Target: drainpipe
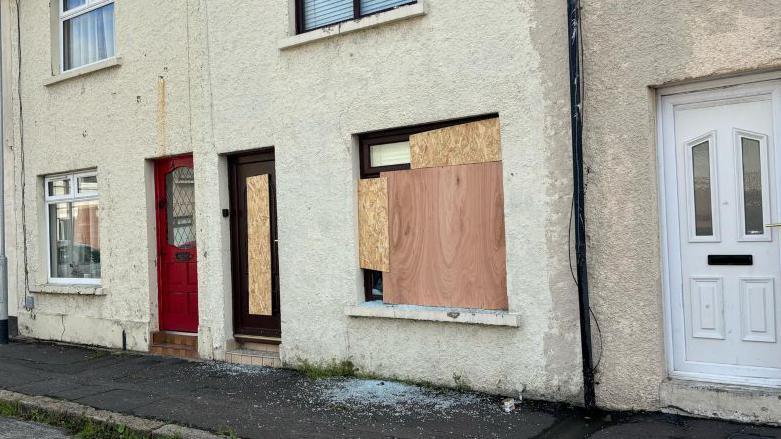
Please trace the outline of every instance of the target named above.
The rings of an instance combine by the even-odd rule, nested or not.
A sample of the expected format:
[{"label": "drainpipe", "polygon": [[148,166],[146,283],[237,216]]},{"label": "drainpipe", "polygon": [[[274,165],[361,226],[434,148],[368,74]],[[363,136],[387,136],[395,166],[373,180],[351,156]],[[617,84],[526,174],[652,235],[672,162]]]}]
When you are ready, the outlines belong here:
[{"label": "drainpipe", "polygon": [[9,344],[8,307],[8,292],[7,269],[7,262],[5,248],[5,202],[4,179],[4,153],[5,149],[3,99],[4,96],[2,87],[3,81],[2,30],[1,19],[0,22],[0,345]]},{"label": "drainpipe", "polygon": [[580,319],[580,326],[584,396],[585,408],[592,409],[596,406],[595,393],[589,297],[586,248],[585,202],[584,191],[584,172],[582,138],[583,125],[582,114],[582,88],[580,58],[580,31],[581,27],[580,10],[580,0],[567,0],[568,33],[569,39],[569,57],[572,149],[574,190],[573,195],[573,204],[575,227],[575,238]]}]

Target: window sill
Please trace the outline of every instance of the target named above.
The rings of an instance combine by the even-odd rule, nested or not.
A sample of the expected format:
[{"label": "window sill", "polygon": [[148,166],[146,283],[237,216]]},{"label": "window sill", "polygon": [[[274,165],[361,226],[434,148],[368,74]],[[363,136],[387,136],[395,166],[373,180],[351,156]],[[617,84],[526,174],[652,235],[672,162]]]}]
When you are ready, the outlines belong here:
[{"label": "window sill", "polygon": [[44,86],[50,86],[71,79],[84,76],[92,73],[98,71],[119,66],[122,64],[122,57],[112,57],[97,62],[74,69],[60,74],[49,77],[44,80]]},{"label": "window sill", "polygon": [[43,284],[32,287],[30,293],[46,294],[69,295],[94,296],[101,296],[106,295],[106,290],[99,285],[59,284]]},{"label": "window sill", "polygon": [[350,317],[369,318],[379,318],[466,324],[489,326],[520,327],[520,314],[504,311],[420,306],[410,305],[387,305],[376,301],[354,306],[350,306],[345,309],[345,314]]},{"label": "window sill", "polygon": [[340,23],[288,37],[280,41],[279,46],[280,51],[345,34],[386,24],[415,17],[426,15],[426,6],[424,0],[418,0],[418,2],[413,4],[402,6],[392,10],[371,15],[355,20]]}]

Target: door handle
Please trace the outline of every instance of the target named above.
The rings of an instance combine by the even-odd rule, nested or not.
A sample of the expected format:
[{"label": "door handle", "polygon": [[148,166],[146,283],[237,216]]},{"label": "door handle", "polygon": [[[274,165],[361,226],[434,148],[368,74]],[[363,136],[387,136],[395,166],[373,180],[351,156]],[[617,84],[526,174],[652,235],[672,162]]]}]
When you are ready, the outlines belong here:
[{"label": "door handle", "polygon": [[770,228],[781,227],[781,223],[772,223],[768,224],[765,224],[764,227]]}]

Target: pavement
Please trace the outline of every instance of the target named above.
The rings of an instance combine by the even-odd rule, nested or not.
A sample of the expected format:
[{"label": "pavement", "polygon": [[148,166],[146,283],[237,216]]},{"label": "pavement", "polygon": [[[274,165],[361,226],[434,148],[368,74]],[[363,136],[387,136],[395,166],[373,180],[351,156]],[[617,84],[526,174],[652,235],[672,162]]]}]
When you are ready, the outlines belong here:
[{"label": "pavement", "polygon": [[242,438],[328,438],[339,437],[362,438],[592,438],[601,439],[624,438],[781,439],[781,428],[765,427],[655,413],[588,413],[566,405],[525,401],[509,414],[503,411],[501,397],[476,393],[427,388],[388,381],[345,379],[312,380],[296,371],[213,362],[195,362],[155,356],[51,344],[18,341],[0,348],[0,389],[17,393],[69,401],[102,410],[217,432],[231,432]]},{"label": "pavement", "polygon": [[26,422],[0,417],[0,439],[16,439],[25,438],[48,439],[67,439],[68,437],[63,430],[48,426],[31,422]]}]

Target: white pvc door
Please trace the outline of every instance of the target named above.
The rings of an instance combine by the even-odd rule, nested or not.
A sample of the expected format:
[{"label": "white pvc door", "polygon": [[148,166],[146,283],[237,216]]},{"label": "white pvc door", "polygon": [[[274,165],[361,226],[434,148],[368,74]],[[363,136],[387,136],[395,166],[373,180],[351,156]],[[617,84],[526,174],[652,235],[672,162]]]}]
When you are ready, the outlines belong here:
[{"label": "white pvc door", "polygon": [[779,97],[779,84],[771,82],[663,98],[664,163],[670,275],[669,289],[673,372],[716,381],[771,385],[781,385],[781,229],[773,226],[773,222],[781,222],[778,183],[779,154],[776,150]]}]

